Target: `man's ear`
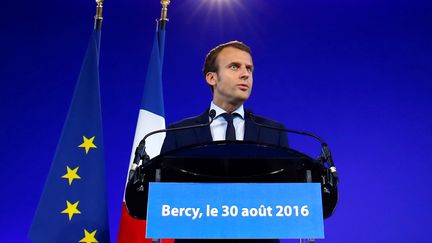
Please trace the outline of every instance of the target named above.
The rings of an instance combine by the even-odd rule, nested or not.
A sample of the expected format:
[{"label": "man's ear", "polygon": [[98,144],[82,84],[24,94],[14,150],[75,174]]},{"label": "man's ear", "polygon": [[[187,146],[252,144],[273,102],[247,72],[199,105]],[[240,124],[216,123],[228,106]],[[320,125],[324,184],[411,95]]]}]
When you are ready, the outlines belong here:
[{"label": "man's ear", "polygon": [[211,86],[215,86],[217,82],[217,74],[214,72],[208,72],[206,75],[206,79],[207,83]]}]

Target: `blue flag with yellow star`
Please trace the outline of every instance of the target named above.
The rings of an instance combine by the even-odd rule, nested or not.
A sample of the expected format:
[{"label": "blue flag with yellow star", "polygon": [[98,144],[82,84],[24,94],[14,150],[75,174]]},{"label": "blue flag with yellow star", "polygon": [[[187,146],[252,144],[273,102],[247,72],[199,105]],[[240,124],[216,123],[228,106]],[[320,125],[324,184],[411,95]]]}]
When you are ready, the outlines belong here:
[{"label": "blue flag with yellow star", "polygon": [[109,242],[109,227],[108,222],[105,168],[102,129],[98,65],[99,57],[100,30],[94,30],[83,62],[71,105],[43,191],[34,217],[29,236],[35,242],[47,243],[54,242],[83,242],[87,243],[94,242]]}]

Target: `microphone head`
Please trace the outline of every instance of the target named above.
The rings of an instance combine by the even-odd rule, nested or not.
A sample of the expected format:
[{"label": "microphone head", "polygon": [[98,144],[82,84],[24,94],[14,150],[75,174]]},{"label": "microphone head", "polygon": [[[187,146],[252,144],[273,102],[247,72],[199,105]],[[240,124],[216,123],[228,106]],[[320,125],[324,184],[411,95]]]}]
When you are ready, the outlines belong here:
[{"label": "microphone head", "polygon": [[216,111],[213,109],[211,109],[208,114],[211,119],[214,119],[216,115]]},{"label": "microphone head", "polygon": [[256,119],[255,121],[255,116],[252,110],[246,110],[246,112],[250,117],[253,123],[257,124]]}]

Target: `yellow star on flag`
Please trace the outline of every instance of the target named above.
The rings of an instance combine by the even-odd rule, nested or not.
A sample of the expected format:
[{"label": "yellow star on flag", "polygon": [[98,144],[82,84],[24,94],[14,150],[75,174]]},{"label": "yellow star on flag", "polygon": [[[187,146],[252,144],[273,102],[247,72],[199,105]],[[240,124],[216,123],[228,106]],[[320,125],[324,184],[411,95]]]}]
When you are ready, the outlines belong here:
[{"label": "yellow star on flag", "polygon": [[94,136],[89,139],[85,136],[83,136],[83,143],[78,146],[79,147],[85,148],[86,153],[87,155],[91,147],[92,148],[97,148],[95,144],[93,142],[95,138],[95,136]]},{"label": "yellow star on flag", "polygon": [[76,203],[72,204],[68,201],[66,201],[67,207],[66,209],[61,212],[62,213],[67,213],[69,217],[69,220],[71,220],[75,213],[76,214],[81,214],[81,212],[77,209],[79,202],[78,200]]},{"label": "yellow star on flag", "polygon": [[81,178],[77,173],[77,172],[79,168],[79,167],[74,168],[76,169],[71,169],[71,168],[67,166],[67,173],[61,177],[67,179],[68,179],[69,183],[69,185],[71,185],[74,179],[81,179]]},{"label": "yellow star on flag", "polygon": [[84,238],[79,241],[79,242],[88,243],[97,243],[99,242],[95,239],[95,235],[97,231],[98,230],[94,230],[94,231],[90,233],[85,229],[84,230],[84,234],[85,234]]}]

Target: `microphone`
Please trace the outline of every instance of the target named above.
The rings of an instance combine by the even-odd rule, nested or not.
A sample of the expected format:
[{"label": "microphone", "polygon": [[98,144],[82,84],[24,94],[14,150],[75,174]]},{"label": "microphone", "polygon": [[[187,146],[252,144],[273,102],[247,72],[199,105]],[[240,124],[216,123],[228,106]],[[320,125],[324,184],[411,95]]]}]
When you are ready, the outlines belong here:
[{"label": "microphone", "polygon": [[256,122],[255,117],[255,116],[251,110],[247,110],[246,112],[248,113],[251,118],[252,122],[258,126],[267,128],[280,131],[291,133],[308,136],[312,137],[318,140],[321,144],[322,149],[321,154],[318,160],[321,160],[328,163],[330,171],[335,179],[336,179],[336,183],[338,181],[338,177],[336,168],[334,164],[332,156],[327,144],[322,138],[314,134],[307,132],[302,131],[276,127]]},{"label": "microphone", "polygon": [[145,142],[147,138],[153,135],[160,133],[165,132],[165,133],[170,132],[183,130],[203,127],[208,126],[212,123],[216,115],[216,111],[214,109],[210,109],[208,113],[210,120],[210,121],[204,124],[186,126],[182,127],[172,128],[162,129],[153,131],[145,135],[143,139],[140,142],[135,151],[134,156],[135,154],[134,159],[129,172],[129,181],[134,177],[134,173],[142,160],[142,167],[145,168],[150,160],[150,158],[146,152],[145,147]]}]

